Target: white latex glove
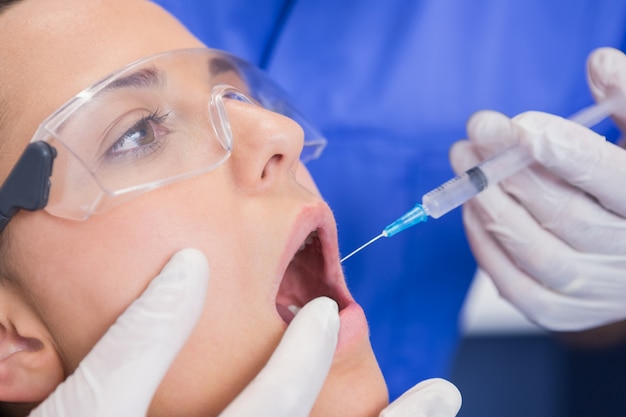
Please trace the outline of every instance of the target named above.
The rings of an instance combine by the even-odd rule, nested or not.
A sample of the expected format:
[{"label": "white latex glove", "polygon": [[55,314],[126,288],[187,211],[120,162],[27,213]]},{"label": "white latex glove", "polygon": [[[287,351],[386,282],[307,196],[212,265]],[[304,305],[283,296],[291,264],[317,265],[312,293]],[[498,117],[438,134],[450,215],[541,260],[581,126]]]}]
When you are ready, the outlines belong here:
[{"label": "white latex glove", "polygon": [[[461,172],[488,156],[517,141],[526,148],[538,163],[482,193],[464,206],[463,217],[470,245],[479,264],[492,278],[501,295],[517,307],[531,320],[549,329],[563,331],[582,330],[625,319],[626,313],[626,151],[587,129],[559,117],[537,112],[524,113],[511,120],[496,112],[479,112],[468,121],[468,141],[456,143],[451,150],[451,160],[456,171]],[[593,52],[588,62],[589,83],[594,96],[599,100],[616,91],[626,94],[626,57],[620,51],[605,48]],[[626,105],[615,114],[614,119],[622,129],[626,126]]]},{"label": "white latex glove", "polygon": [[[54,393],[30,414],[31,417],[126,417],[144,417],[153,395],[170,365],[190,334],[202,310],[207,291],[209,273],[206,258],[197,250],[185,249],[175,255],[137,300],[123,313],[82,362],[74,373],[56,389]],[[319,298],[308,303],[295,317],[268,363],[256,378],[223,413],[222,417],[249,415],[287,417],[308,415],[329,370],[336,345],[339,325],[336,303],[328,298]]]},{"label": "white latex glove", "polygon": [[273,417],[304,417],[309,415],[330,369],[336,346],[340,322],[336,302],[326,297],[321,297],[308,302],[294,317],[277,348],[264,368],[234,401],[221,413],[220,417],[262,416]]},{"label": "white latex glove", "polygon": [[433,378],[421,382],[402,395],[382,411],[379,416],[382,417],[455,417],[461,406],[461,395],[457,388],[451,383],[443,379]]}]

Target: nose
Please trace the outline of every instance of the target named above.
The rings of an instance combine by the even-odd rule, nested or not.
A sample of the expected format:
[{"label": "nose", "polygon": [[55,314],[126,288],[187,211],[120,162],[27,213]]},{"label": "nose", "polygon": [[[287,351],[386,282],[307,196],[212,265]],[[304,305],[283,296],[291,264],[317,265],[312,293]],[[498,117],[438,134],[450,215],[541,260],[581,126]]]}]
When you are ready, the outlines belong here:
[{"label": "nose", "polygon": [[228,116],[233,137],[232,152],[228,163],[239,186],[253,190],[266,188],[286,175],[295,173],[303,147],[304,135],[302,128],[296,122],[289,118],[256,105],[235,100],[229,100],[225,105]]}]

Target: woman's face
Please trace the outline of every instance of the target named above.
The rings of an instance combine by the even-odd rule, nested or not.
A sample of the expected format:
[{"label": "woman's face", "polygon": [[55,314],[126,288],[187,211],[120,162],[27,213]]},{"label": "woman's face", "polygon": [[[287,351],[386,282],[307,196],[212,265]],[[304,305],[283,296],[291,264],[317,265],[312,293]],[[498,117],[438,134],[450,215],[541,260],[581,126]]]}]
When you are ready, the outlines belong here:
[{"label": "woman's face", "polygon": [[[347,292],[339,261],[334,218],[299,159],[303,139],[301,129],[293,121],[258,107],[238,104],[229,108],[234,138],[233,153],[226,162],[213,171],[147,193],[83,222],[61,219],[42,211],[17,213],[6,229],[8,270],[18,281],[46,332],[44,345],[55,350],[65,375],[70,374],[117,317],[137,297],[175,252],[188,246],[202,250],[209,260],[211,275],[205,310],[196,328],[163,381],[152,404],[150,416],[213,416],[235,397],[266,362],[286,328],[289,315],[283,305],[300,305],[321,294],[337,299],[341,312],[341,330],[333,367],[315,408],[315,415],[376,415],[387,402],[386,388],[369,343],[367,326],[362,311]],[[85,1],[81,0],[24,0],[0,16],[0,128],[0,183],[5,177],[43,119],[79,91],[127,63],[162,51],[204,46],[170,16],[149,2],[138,0]],[[297,256],[298,248],[314,230],[320,238]]]}]

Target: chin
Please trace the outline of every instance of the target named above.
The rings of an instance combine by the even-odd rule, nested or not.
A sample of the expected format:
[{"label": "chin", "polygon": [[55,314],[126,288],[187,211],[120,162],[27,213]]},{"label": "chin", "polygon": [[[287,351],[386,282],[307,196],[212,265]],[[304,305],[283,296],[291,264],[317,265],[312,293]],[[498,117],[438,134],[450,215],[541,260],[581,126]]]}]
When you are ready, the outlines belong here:
[{"label": "chin", "polygon": [[310,415],[314,417],[377,417],[382,410],[388,405],[388,391],[383,377],[370,345],[366,343],[346,360],[336,357],[327,379]]}]

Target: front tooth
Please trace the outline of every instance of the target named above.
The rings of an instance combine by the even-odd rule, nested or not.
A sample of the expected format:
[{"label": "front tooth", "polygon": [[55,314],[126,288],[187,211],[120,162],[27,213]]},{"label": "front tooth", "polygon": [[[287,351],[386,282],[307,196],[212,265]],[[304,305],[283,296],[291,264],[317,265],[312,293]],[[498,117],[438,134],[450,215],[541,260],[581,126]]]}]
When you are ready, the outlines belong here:
[{"label": "front tooth", "polygon": [[305,241],[303,242],[305,243],[308,245],[309,245],[314,242],[312,240],[317,238],[317,230],[316,230],[312,232],[307,236]]},{"label": "front tooth", "polygon": [[307,245],[311,244],[318,235],[317,231],[312,231],[307,237],[303,243],[302,243],[297,252],[298,252],[302,251],[305,247]]},{"label": "front tooth", "polygon": [[302,308],[295,305],[290,305],[287,307],[295,316],[301,309]]}]

